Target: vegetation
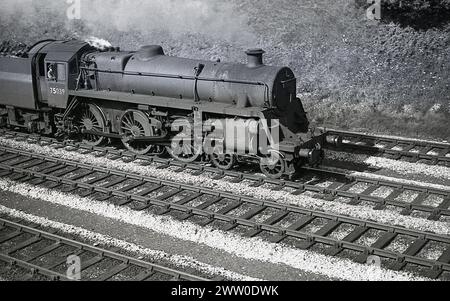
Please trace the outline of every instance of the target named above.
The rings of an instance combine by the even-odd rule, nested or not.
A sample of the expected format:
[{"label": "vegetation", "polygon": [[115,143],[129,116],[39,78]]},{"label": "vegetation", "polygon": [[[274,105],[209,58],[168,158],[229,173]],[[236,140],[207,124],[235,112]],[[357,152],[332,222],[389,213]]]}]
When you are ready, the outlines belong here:
[{"label": "vegetation", "polygon": [[[382,0],[382,8],[383,14],[382,19],[384,23],[394,22],[405,27],[409,26],[419,30],[426,30],[434,27],[437,28],[442,28],[450,22],[450,0]],[[356,0],[357,7],[367,7],[367,1],[361,0]]]},{"label": "vegetation", "polygon": [[[68,21],[64,12],[64,5],[58,9],[51,1],[50,7],[56,7],[52,10],[40,5],[48,0],[36,1],[24,11],[11,9],[0,12],[0,39],[14,39],[30,43],[43,38],[83,38],[93,35],[126,49],[135,49],[143,44],[162,44],[167,54],[206,59],[220,58],[224,61],[245,61],[243,51],[249,47],[260,46],[266,50],[266,63],[287,65],[294,68],[299,80],[299,93],[315,124],[349,129],[409,136],[450,140],[450,0],[382,0],[382,22],[371,22],[366,17],[366,10],[369,5],[366,0],[230,0],[226,2],[217,0],[163,1],[116,0],[117,7],[100,14],[93,8],[94,13],[78,21]],[[170,6],[170,14],[159,13],[166,5]],[[142,13],[136,13],[131,9],[138,4]]]}]

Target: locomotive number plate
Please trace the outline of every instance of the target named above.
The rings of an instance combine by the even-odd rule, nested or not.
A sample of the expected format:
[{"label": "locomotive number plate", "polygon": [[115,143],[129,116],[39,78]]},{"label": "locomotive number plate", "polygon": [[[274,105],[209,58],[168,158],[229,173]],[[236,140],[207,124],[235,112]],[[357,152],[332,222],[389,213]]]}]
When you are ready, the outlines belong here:
[{"label": "locomotive number plate", "polygon": [[61,88],[50,88],[50,94],[55,95],[65,95],[65,89]]}]

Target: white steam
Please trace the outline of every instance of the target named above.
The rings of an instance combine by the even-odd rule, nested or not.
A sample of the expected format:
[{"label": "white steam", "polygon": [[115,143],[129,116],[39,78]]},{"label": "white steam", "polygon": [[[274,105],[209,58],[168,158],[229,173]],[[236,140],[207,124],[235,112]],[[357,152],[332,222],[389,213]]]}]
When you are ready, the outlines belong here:
[{"label": "white steam", "polygon": [[[248,24],[248,17],[237,9],[232,3],[219,0],[75,0],[80,2],[80,20],[74,20],[84,27],[82,34],[92,35],[109,39],[112,35],[119,36],[127,36],[128,33],[139,34],[149,37],[154,33],[162,33],[169,38],[176,38],[188,35],[203,35],[213,39],[231,42],[240,41],[254,41],[255,38]],[[0,12],[0,23],[9,23],[12,27],[22,23],[34,31],[33,26],[43,26],[48,27],[50,33],[55,31],[62,21],[76,36],[80,27],[73,27],[74,21],[69,20],[68,13],[71,4],[64,0],[2,0]]]},{"label": "white steam", "polygon": [[104,50],[113,46],[112,45],[109,41],[99,38],[92,36],[85,39],[85,42],[89,43],[92,46],[98,49],[103,50]]},{"label": "white steam", "polygon": [[248,19],[237,12],[231,4],[216,0],[118,0],[114,1],[96,0],[89,1],[83,0],[90,9],[82,9],[82,18],[92,25],[102,24],[108,27],[113,27],[122,32],[139,31],[144,33],[150,31],[164,31],[176,36],[182,34],[187,34],[194,33],[214,36],[215,38],[234,39],[246,34],[249,29],[246,23]]}]

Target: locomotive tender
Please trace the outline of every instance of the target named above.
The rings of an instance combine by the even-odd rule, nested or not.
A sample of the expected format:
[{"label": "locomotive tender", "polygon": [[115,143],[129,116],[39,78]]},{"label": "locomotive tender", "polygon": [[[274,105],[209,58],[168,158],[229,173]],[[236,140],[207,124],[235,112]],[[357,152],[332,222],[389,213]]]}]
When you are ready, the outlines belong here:
[{"label": "locomotive tender", "polygon": [[[332,137],[316,136],[309,131],[309,123],[301,102],[296,96],[296,77],[290,68],[268,66],[263,63],[263,50],[253,49],[246,52],[249,61],[246,65],[187,59],[165,55],[161,46],[145,46],[135,52],[111,48],[104,50],[97,49],[85,42],[76,40],[64,41],[47,40],[39,42],[17,55],[0,55],[0,126],[24,129],[36,133],[64,137],[77,135],[90,145],[96,146],[114,139],[120,139],[127,148],[137,154],[169,152],[176,159],[185,162],[191,162],[205,157],[206,144],[212,149],[207,156],[216,167],[229,170],[238,162],[256,161],[267,176],[277,178],[294,172],[295,168],[305,164],[316,165],[322,162],[324,143],[335,142]],[[205,144],[200,150],[193,140]],[[236,132],[245,133],[245,138],[240,137]],[[263,140],[260,136],[261,131],[267,135]],[[262,146],[265,142],[268,146],[265,152]],[[188,124],[178,123],[180,119],[185,120]],[[270,155],[273,160],[264,160]]]}]

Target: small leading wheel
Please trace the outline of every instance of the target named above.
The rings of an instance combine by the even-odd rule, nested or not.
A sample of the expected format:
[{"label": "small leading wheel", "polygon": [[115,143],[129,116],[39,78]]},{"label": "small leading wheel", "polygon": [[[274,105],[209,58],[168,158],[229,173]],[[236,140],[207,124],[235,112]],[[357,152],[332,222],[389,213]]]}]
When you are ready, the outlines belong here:
[{"label": "small leading wheel", "polygon": [[120,129],[119,133],[123,136],[122,142],[127,149],[136,154],[140,155],[144,155],[148,153],[157,147],[149,142],[145,141],[134,140],[131,138],[146,137],[150,137],[155,135],[155,132],[153,128],[150,124],[148,116],[144,113],[140,111],[134,110],[127,110],[122,116],[120,123]]},{"label": "small leading wheel", "polygon": [[105,128],[105,119],[103,114],[99,108],[96,105],[84,103],[78,105],[76,113],[75,124],[81,129],[83,142],[89,145],[93,146],[97,146],[103,143],[106,138],[102,136],[89,133],[83,133],[83,130],[90,131],[95,131],[103,133]]},{"label": "small leading wheel", "polygon": [[218,168],[224,170],[230,170],[236,163],[236,156],[232,154],[221,154],[213,153],[211,156],[211,162]]},{"label": "small leading wheel", "polygon": [[282,177],[285,173],[286,169],[286,164],[284,160],[280,155],[277,154],[272,157],[265,158],[261,159],[260,166],[260,168],[263,174],[270,178],[274,179],[278,179]]}]

